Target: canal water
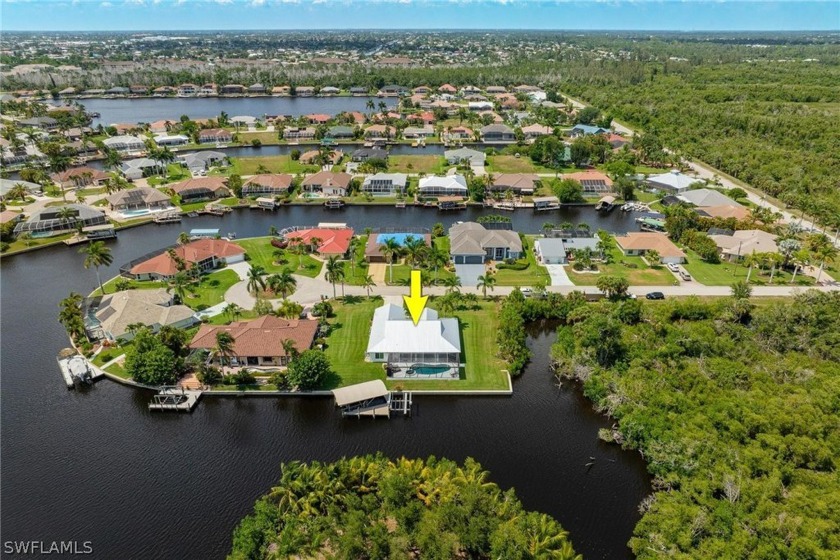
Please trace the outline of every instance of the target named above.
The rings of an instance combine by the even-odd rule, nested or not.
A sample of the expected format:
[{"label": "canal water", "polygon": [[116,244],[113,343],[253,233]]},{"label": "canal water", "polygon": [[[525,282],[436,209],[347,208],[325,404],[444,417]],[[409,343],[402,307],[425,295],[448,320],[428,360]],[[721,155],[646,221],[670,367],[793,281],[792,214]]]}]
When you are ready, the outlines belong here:
[{"label": "canal water", "polygon": [[[388,108],[394,108],[398,102],[396,98],[355,97],[265,97],[243,98],[169,98],[95,98],[78,100],[88,112],[101,114],[93,122],[94,126],[101,124],[105,126],[120,123],[152,122],[158,120],[179,120],[183,114],[195,119],[218,117],[222,111],[231,116],[253,116],[261,119],[266,115],[290,115],[295,117],[312,113],[322,113],[333,115],[346,111],[355,111],[368,112],[367,103],[371,99],[379,112],[379,103],[384,102]],[[51,102],[59,104],[64,102]]]},{"label": "canal water", "polygon": [[[69,343],[57,319],[58,302],[71,291],[86,293],[95,286],[95,272],[84,269],[77,250],[61,246],[2,260],[0,382],[2,446],[2,540],[92,540],[94,558],[210,559],[223,557],[229,549],[232,529],[278,478],[280,463],[295,460],[324,460],[379,451],[391,457],[443,456],[459,461],[472,456],[491,472],[491,479],[505,489],[513,486],[527,508],[551,514],[568,530],[576,548],[586,558],[615,559],[631,557],[626,544],[639,517],[636,506],[651,489],[640,455],[598,441],[597,430],[609,425],[570,384],[558,388],[549,370],[548,352],[555,336],[550,325],[531,325],[527,331],[534,358],[516,383],[511,397],[417,397],[414,417],[390,420],[342,420],[328,398],[205,398],[192,414],[150,413],[146,408],[151,394],[105,380],[86,391],[66,391],[54,355]],[[440,216],[423,210],[361,207],[333,213],[314,208],[286,208],[274,215],[244,210],[222,219],[199,218],[168,226],[146,226],[121,232],[111,245],[115,264],[102,272],[105,277],[115,274],[119,265],[147,251],[174,242],[179,231],[196,227],[218,227],[245,235],[265,234],[269,226],[344,220],[358,228],[368,225],[431,225]],[[513,221],[527,232],[544,219],[516,212]],[[442,217],[446,223],[473,215],[473,211]],[[584,219],[591,210],[580,209],[578,215]],[[614,213],[606,222],[614,222],[622,213]]]}]

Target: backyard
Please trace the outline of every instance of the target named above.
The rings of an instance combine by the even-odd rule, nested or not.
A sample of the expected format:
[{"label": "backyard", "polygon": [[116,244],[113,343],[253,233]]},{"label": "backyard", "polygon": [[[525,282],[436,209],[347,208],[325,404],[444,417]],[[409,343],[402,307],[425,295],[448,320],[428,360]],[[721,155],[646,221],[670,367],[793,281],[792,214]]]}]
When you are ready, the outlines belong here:
[{"label": "backyard", "polygon": [[503,371],[506,365],[498,358],[495,338],[498,322],[495,302],[480,302],[478,310],[460,311],[453,313],[461,322],[462,360],[467,364],[460,380],[387,380],[381,364],[364,362],[374,309],[382,305],[382,299],[348,298],[348,301],[335,304],[335,317],[329,321],[334,327],[327,340],[326,353],[340,379],[336,380],[339,385],[347,385],[375,379],[383,379],[391,389],[398,387],[408,390],[490,390],[503,390],[508,388],[507,374]]},{"label": "backyard", "polygon": [[264,156],[244,158],[232,158],[232,163],[229,167],[221,169],[223,174],[253,175],[257,174],[261,167],[268,170],[271,173],[288,173],[292,174],[317,172],[319,167],[311,165],[305,165],[293,160],[287,155],[275,155],[273,156]]},{"label": "backyard", "polygon": [[[705,285],[716,286],[727,286],[739,280],[746,280],[748,275],[748,268],[742,264],[735,265],[734,263],[724,262],[714,264],[704,261],[693,251],[689,249],[684,249],[687,256],[687,261],[683,266],[691,275],[693,280]],[[762,270],[754,266],[750,276],[750,284],[770,284],[771,269]],[[792,277],[792,271],[777,269],[773,275],[773,284],[789,284]],[[807,276],[800,270],[796,277],[796,285],[812,285],[816,282],[813,277]]]},{"label": "backyard", "polygon": [[447,167],[445,159],[439,155],[391,155],[388,159],[388,168],[389,172],[439,174],[443,174]]},{"label": "backyard", "polygon": [[235,242],[246,250],[246,256],[250,264],[262,266],[270,275],[288,269],[294,274],[314,278],[321,272],[322,262],[309,255],[296,255],[287,250],[279,249],[271,244],[271,236],[238,240]]}]

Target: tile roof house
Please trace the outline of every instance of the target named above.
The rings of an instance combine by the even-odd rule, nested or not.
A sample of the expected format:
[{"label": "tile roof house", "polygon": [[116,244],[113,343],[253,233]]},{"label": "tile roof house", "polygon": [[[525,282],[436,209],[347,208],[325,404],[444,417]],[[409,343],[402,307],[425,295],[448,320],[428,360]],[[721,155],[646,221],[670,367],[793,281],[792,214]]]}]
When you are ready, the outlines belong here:
[{"label": "tile roof house", "polygon": [[199,322],[193,310],[184,305],[175,305],[172,295],[164,288],[127,290],[103,296],[95,314],[105,338],[112,341],[126,342],[134,338],[134,333],[129,330],[129,326],[139,323],[146,325],[154,332],[158,332],[163,325],[178,328],[187,328]]},{"label": "tile roof house", "polygon": [[623,254],[628,256],[635,255],[644,256],[648,251],[655,250],[659,254],[661,262],[667,264],[677,264],[685,262],[686,254],[678,247],[663,233],[651,232],[630,232],[623,236],[616,236],[616,241]]},{"label": "tile roof house", "polygon": [[408,139],[411,138],[427,138],[433,136],[435,133],[434,126],[426,125],[422,127],[406,127],[403,132],[403,137]]},{"label": "tile roof house", "polygon": [[213,128],[209,129],[200,130],[198,138],[200,143],[228,143],[232,141],[232,133],[226,130],[218,128]]},{"label": "tile roof house", "polygon": [[177,258],[185,262],[185,269],[189,270],[195,267],[200,271],[212,270],[223,265],[244,261],[245,250],[234,243],[220,239],[202,238],[171,249],[177,259],[173,259],[168,250],[148,259],[135,264],[127,271],[127,275],[138,280],[167,280],[175,276],[179,272]]},{"label": "tile roof house", "polygon": [[732,232],[732,235],[709,235],[718,247],[722,258],[726,260],[734,262],[739,260],[745,256],[756,253],[778,253],[779,249],[776,241],[778,236],[769,233],[762,230],[741,230]]},{"label": "tile roof house", "polygon": [[563,175],[563,179],[571,179],[577,181],[581,184],[584,193],[594,193],[599,194],[611,192],[612,190],[613,181],[605,174],[601,172],[592,170],[573,173]]},{"label": "tile roof house", "polygon": [[741,207],[742,205],[725,195],[715,190],[704,188],[685,191],[677,195],[677,198],[683,201],[699,207],[716,206],[726,206]]},{"label": "tile roof house", "polygon": [[259,174],[251,177],[244,182],[242,192],[243,196],[278,195],[286,193],[292,184],[293,178],[290,174]]},{"label": "tile roof house", "polygon": [[505,192],[509,190],[516,194],[523,195],[533,194],[536,187],[536,183],[541,179],[535,174],[499,174],[493,176],[491,185],[488,190],[495,192]]},{"label": "tile roof house", "polygon": [[505,124],[491,124],[481,128],[481,136],[484,142],[510,142],[515,141],[515,135],[513,130]]},{"label": "tile roof house", "polygon": [[703,217],[726,219],[733,218],[737,220],[744,220],[750,217],[751,213],[749,209],[740,205],[736,206],[724,205],[719,206],[709,206],[699,207],[695,209],[696,213]]},{"label": "tile roof house", "polygon": [[452,226],[449,231],[450,243],[450,254],[455,264],[481,264],[487,261],[496,261],[519,258],[523,252],[522,242],[517,232],[510,230],[504,230],[486,229],[483,225],[473,222],[464,222]]},{"label": "tile roof house", "polygon": [[133,189],[123,190],[113,193],[106,198],[111,209],[120,211],[125,210],[133,210],[144,209],[153,210],[171,208],[173,207],[168,196],[162,192],[154,188],[148,187],[138,187]]},{"label": "tile roof house", "polygon": [[376,173],[378,174],[366,177],[360,189],[364,192],[376,196],[390,196],[404,193],[407,185],[407,175],[402,173]]},{"label": "tile roof house", "polygon": [[300,229],[287,233],[284,238],[287,243],[294,244],[299,243],[307,246],[311,246],[314,240],[318,240],[317,252],[322,255],[327,256],[345,256],[349,250],[350,243],[354,233],[353,229],[345,227],[333,228],[328,228],[320,227],[318,228],[312,228]]},{"label": "tile roof house", "polygon": [[225,197],[230,196],[230,192],[227,186],[226,178],[222,177],[198,177],[189,179],[173,184],[169,186],[176,195],[178,195],[182,203],[214,200]]},{"label": "tile roof house", "polygon": [[418,190],[421,196],[455,196],[466,197],[468,193],[467,181],[465,177],[461,175],[447,175],[445,176],[432,176],[424,177],[419,180],[419,186]]},{"label": "tile roof house", "polygon": [[290,360],[282,344],[286,340],[293,340],[296,351],[303,352],[311,347],[318,329],[318,321],[303,319],[284,319],[269,314],[256,319],[234,322],[229,325],[216,326],[203,324],[188,345],[192,350],[203,349],[211,351],[211,362],[220,363],[219,355],[213,355],[216,347],[216,334],[223,332],[230,334],[233,339],[232,355],[227,358],[232,366],[241,366],[270,367],[285,366]]},{"label": "tile roof house", "polygon": [[109,174],[101,170],[86,166],[82,166],[68,169],[59,173],[55,173],[50,176],[53,181],[59,185],[62,189],[83,187],[91,185],[100,186],[104,184],[110,178]]},{"label": "tile roof house", "polygon": [[486,154],[483,152],[468,148],[460,148],[452,150],[447,150],[444,152],[444,156],[450,165],[454,165],[466,160],[471,164],[480,165],[484,165],[486,158]]},{"label": "tile roof house", "polygon": [[396,132],[395,128],[391,126],[379,124],[375,124],[377,125],[372,125],[365,129],[364,134],[365,137],[383,138],[393,138]]},{"label": "tile roof house", "polygon": [[550,127],[538,124],[537,123],[528,126],[522,127],[522,131],[526,138],[536,138],[540,136],[550,135],[554,132]]},{"label": "tile roof house", "polygon": [[437,311],[427,307],[423,311],[417,325],[407,316],[402,306],[386,303],[374,311],[369,341],[366,351],[366,361],[383,362],[398,367],[409,367],[415,364],[446,364],[453,368],[459,368],[461,360],[461,350],[459,322],[457,318],[439,318]]},{"label": "tile roof house", "polygon": [[321,171],[304,179],[301,184],[303,191],[311,193],[319,192],[326,196],[346,196],[352,176],[346,173],[337,173],[329,171]]}]

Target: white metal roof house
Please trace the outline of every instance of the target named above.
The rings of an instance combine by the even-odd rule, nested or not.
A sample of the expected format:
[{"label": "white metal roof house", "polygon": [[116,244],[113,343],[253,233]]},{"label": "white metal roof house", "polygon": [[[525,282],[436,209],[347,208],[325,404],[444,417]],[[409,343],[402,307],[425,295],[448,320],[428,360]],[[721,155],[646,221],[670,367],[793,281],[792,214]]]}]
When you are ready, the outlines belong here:
[{"label": "white metal roof house", "polygon": [[646,181],[650,187],[671,193],[682,193],[688,190],[690,186],[698,182],[702,183],[703,181],[694,177],[685,175],[676,169],[665,173],[649,176]]},{"label": "white metal roof house", "polygon": [[[384,362],[397,367],[425,365],[445,365],[457,368],[461,360],[461,350],[458,318],[439,318],[437,311],[429,308],[425,308],[417,325],[407,316],[402,306],[386,303],[375,310],[366,355],[367,360],[374,362]],[[417,376],[422,378],[423,374]]]},{"label": "white metal roof house", "polygon": [[419,191],[422,196],[459,196],[466,197],[468,193],[467,181],[463,175],[447,175],[445,176],[434,176],[421,178],[419,181]]},{"label": "white metal roof house", "polygon": [[375,196],[387,196],[391,195],[402,194],[405,190],[407,182],[407,175],[402,173],[378,173],[368,177],[364,181],[361,188],[363,192],[369,193]]},{"label": "white metal roof house", "polygon": [[125,135],[120,135],[107,138],[103,140],[103,144],[109,148],[113,149],[120,153],[129,154],[139,153],[145,151],[146,147],[143,140],[135,136]]},{"label": "white metal roof house", "polygon": [[161,135],[155,136],[154,141],[159,146],[176,146],[189,144],[190,140],[187,136],[183,135],[173,135],[163,134]]}]

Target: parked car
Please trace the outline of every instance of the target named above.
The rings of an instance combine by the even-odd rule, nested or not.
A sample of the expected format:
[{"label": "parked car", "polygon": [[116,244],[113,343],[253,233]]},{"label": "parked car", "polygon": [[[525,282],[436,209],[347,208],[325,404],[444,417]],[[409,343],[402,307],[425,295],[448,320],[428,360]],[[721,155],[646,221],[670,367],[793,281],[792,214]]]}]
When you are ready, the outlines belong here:
[{"label": "parked car", "polygon": [[683,281],[691,281],[692,279],[691,275],[686,271],[684,269],[680,269],[678,274]]},{"label": "parked car", "polygon": [[661,292],[655,291],[656,292],[651,292],[647,293],[645,297],[650,300],[661,300],[665,299],[665,295]]},{"label": "parked car", "polygon": [[669,270],[675,273],[676,273],[679,271],[679,267],[674,263],[669,263],[666,265]]}]

